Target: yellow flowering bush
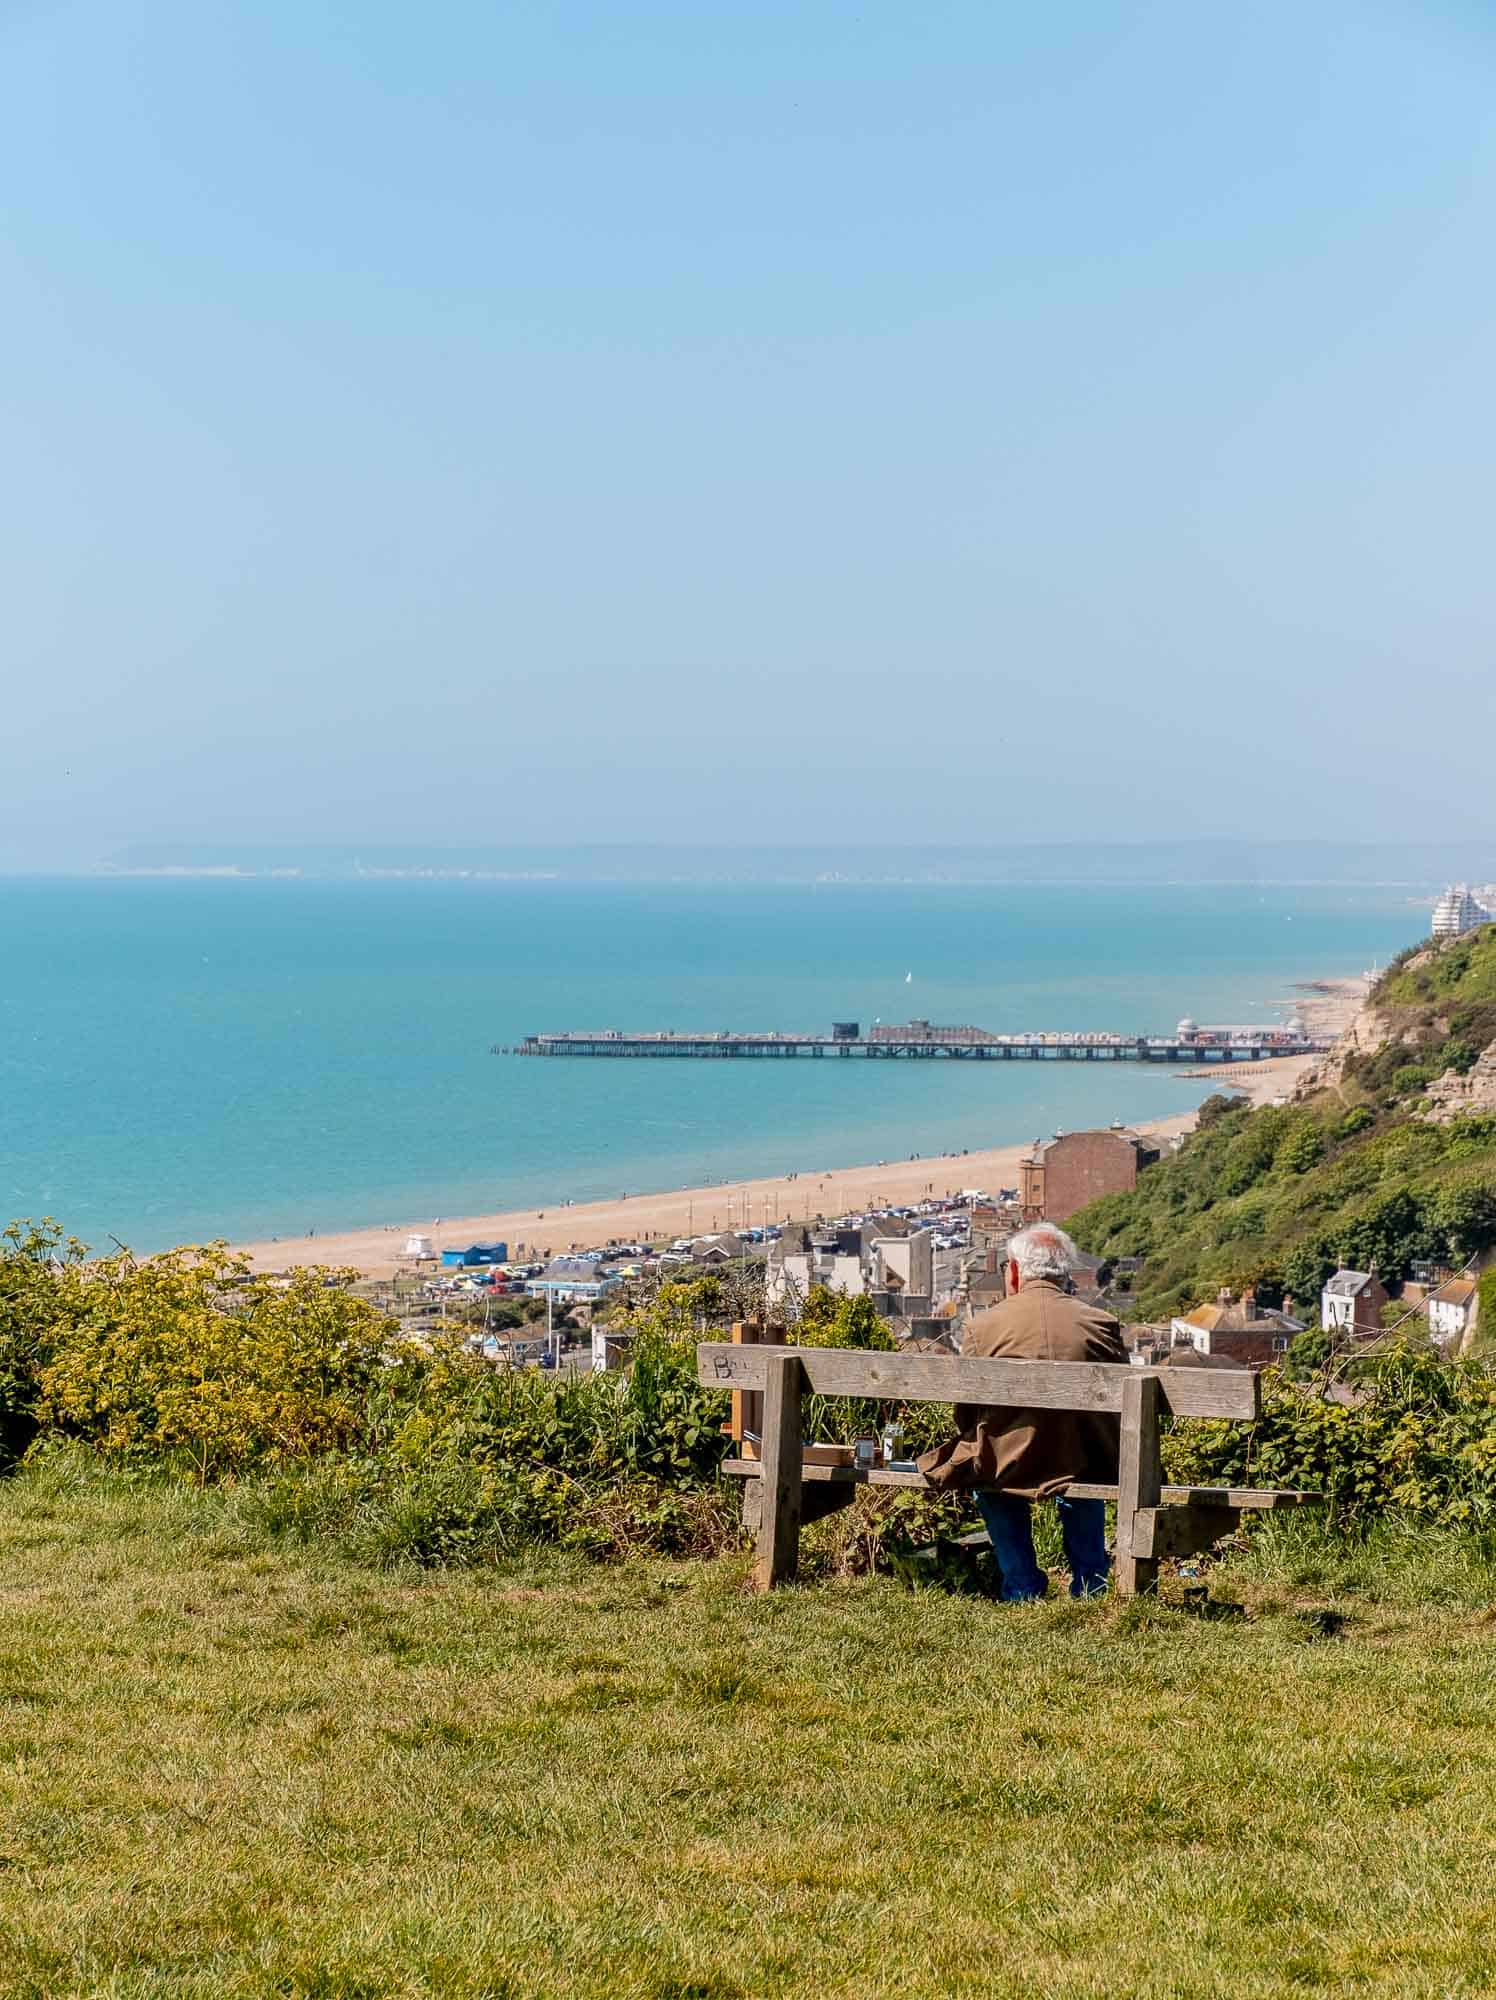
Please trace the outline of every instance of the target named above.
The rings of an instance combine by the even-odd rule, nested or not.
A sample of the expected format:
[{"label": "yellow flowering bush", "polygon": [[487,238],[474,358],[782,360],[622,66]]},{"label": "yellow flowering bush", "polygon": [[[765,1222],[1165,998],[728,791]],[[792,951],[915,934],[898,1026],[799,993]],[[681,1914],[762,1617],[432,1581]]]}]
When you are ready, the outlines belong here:
[{"label": "yellow flowering bush", "polygon": [[252,1274],[243,1260],[217,1245],[138,1260],[126,1253],[56,1273],[53,1315],[37,1375],[39,1419],[112,1455],[182,1461],[203,1482],[269,1460],[296,1460],[348,1448],[363,1436],[370,1420],[370,1394],[393,1355],[394,1329],[383,1316],[314,1269],[275,1279]]}]

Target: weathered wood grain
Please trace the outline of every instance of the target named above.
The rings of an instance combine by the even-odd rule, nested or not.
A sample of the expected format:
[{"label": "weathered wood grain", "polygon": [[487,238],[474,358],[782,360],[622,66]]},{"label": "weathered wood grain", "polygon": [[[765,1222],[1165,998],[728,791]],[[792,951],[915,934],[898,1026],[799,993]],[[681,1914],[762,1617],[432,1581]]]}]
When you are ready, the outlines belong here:
[{"label": "weathered wood grain", "polygon": [[1180,1557],[1204,1551],[1235,1531],[1239,1520],[1239,1511],[1228,1506],[1185,1505],[1164,1505],[1139,1510],[1133,1519],[1133,1548],[1135,1556],[1142,1558]]},{"label": "weathered wood grain", "polygon": [[[761,1390],[734,1389],[731,1398],[731,1435],[741,1447],[747,1440],[757,1440],[761,1432],[763,1420],[762,1407],[763,1399]],[[734,1323],[730,1331],[733,1344],[752,1345],[761,1344],[771,1336],[760,1319]],[[757,1450],[756,1442],[751,1449]]]},{"label": "weathered wood grain", "polygon": [[1176,1415],[1210,1416],[1249,1421],[1260,1415],[1261,1391],[1258,1374],[1244,1370],[1137,1369],[1125,1364],[1026,1361],[876,1353],[854,1350],[708,1342],[698,1346],[698,1379],[705,1385],[742,1391],[764,1388],[773,1356],[789,1352],[800,1359],[807,1388],[814,1393],[912,1401],[958,1402],[1022,1408],[1051,1408],[1120,1412],[1128,1379],[1157,1380],[1163,1405]]},{"label": "weathered wood grain", "polygon": [[761,1453],[762,1513],[758,1536],[755,1582],[761,1591],[793,1579],[797,1572],[802,1490],[802,1442],[801,1399],[803,1379],[799,1352],[792,1348],[774,1348],[764,1379],[763,1430]]},{"label": "weathered wood grain", "polygon": [[1161,1501],[1162,1476],[1158,1423],[1160,1388],[1157,1372],[1137,1370],[1124,1387],[1121,1417],[1115,1568],[1117,1595],[1129,1597],[1152,1589],[1156,1584],[1157,1560],[1136,1545],[1139,1511],[1156,1509]]},{"label": "weathered wood grain", "polygon": [[[1162,1505],[1219,1507],[1242,1511],[1264,1511],[1323,1503],[1323,1495],[1292,1489],[1250,1489],[1190,1486],[1164,1486],[1161,1490]],[[806,1464],[802,1468],[802,1479],[808,1483],[831,1482],[928,1489],[930,1484],[923,1473],[895,1471],[883,1468],[861,1471],[856,1468]],[[1076,1481],[1063,1490],[1066,1497],[1099,1499],[1114,1502],[1119,1498],[1117,1485]],[[763,1468],[756,1460],[726,1459],[719,1468],[725,1476],[757,1481]]]}]

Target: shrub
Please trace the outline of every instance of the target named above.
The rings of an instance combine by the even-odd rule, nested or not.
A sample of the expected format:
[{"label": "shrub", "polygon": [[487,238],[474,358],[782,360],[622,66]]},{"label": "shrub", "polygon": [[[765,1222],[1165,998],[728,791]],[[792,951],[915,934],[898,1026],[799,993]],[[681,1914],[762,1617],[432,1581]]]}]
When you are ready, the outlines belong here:
[{"label": "shrub", "polygon": [[392,1327],[382,1316],[314,1271],[299,1271],[284,1280],[251,1275],[245,1262],[218,1245],[137,1261],[126,1252],[87,1266],[72,1261],[55,1274],[50,1319],[36,1356],[36,1417],[112,1456],[183,1459],[200,1481],[240,1471],[268,1459],[309,1457],[349,1446],[362,1435],[372,1392],[391,1348]]},{"label": "shrub", "polygon": [[64,1237],[55,1223],[45,1220],[39,1224],[13,1222],[0,1235],[0,1404],[0,1472],[10,1469],[27,1450],[41,1426],[39,1372],[51,1352],[52,1328],[56,1320],[61,1276],[83,1259],[84,1245]]},{"label": "shrub", "polygon": [[1391,1509],[1451,1526],[1496,1526],[1496,1376],[1479,1363],[1442,1364],[1427,1346],[1345,1359],[1344,1372],[1353,1378],[1356,1400],[1328,1400],[1322,1375],[1302,1387],[1277,1370],[1268,1377],[1262,1419],[1252,1427],[1212,1421],[1177,1423],[1165,1439],[1165,1462],[1169,1477],[1182,1482],[1282,1486],[1324,1493],[1335,1519],[1352,1524]]},{"label": "shrub", "polygon": [[1321,1159],[1324,1148],[1323,1137],[1314,1121],[1306,1119],[1292,1128],[1281,1140],[1274,1155],[1274,1166],[1295,1175],[1305,1173]]},{"label": "shrub", "polygon": [[1496,1349],[1496,1266],[1482,1273],[1478,1281],[1475,1348],[1488,1359]]},{"label": "shrub", "polygon": [[886,1351],[894,1351],[896,1344],[892,1332],[866,1296],[846,1296],[820,1285],[811,1288],[790,1336],[800,1345]]},{"label": "shrub", "polygon": [[1196,1114],[1197,1126],[1203,1129],[1213,1124],[1221,1118],[1249,1107],[1250,1101],[1245,1095],[1237,1094],[1215,1093],[1203,1101]]}]

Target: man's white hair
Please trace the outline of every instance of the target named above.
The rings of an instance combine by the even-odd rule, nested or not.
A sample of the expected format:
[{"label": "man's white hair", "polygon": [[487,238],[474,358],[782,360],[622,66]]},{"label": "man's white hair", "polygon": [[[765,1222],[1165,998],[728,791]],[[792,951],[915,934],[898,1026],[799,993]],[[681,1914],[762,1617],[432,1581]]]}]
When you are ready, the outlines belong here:
[{"label": "man's white hair", "polygon": [[1070,1275],[1078,1261],[1079,1253],[1073,1241],[1055,1225],[1039,1222],[1015,1234],[1009,1241],[1006,1254],[1017,1266],[1019,1277],[1024,1281],[1047,1278],[1062,1279]]}]

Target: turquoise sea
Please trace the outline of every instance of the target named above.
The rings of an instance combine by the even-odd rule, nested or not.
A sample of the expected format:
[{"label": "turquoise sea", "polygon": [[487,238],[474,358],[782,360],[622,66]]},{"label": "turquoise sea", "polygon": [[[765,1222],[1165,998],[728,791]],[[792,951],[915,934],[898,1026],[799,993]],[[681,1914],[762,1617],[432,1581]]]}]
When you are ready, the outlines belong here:
[{"label": "turquoise sea", "polygon": [[410,881],[30,880],[0,882],[0,932],[7,946],[0,1002],[0,1208],[9,1216],[50,1214],[97,1246],[114,1236],[143,1251],[175,1242],[399,1222],[1027,1140],[1057,1127],[1171,1114],[1211,1088],[1134,1066],[540,1061],[489,1054],[529,1032],[572,1027],[826,1030],[833,1019],[962,1022],[1003,1029],[1168,1029],[1179,1017],[1250,1022],[1278,1019],[1295,981],[1359,971],[1417,938],[1428,919],[1406,888],[702,886]]}]

